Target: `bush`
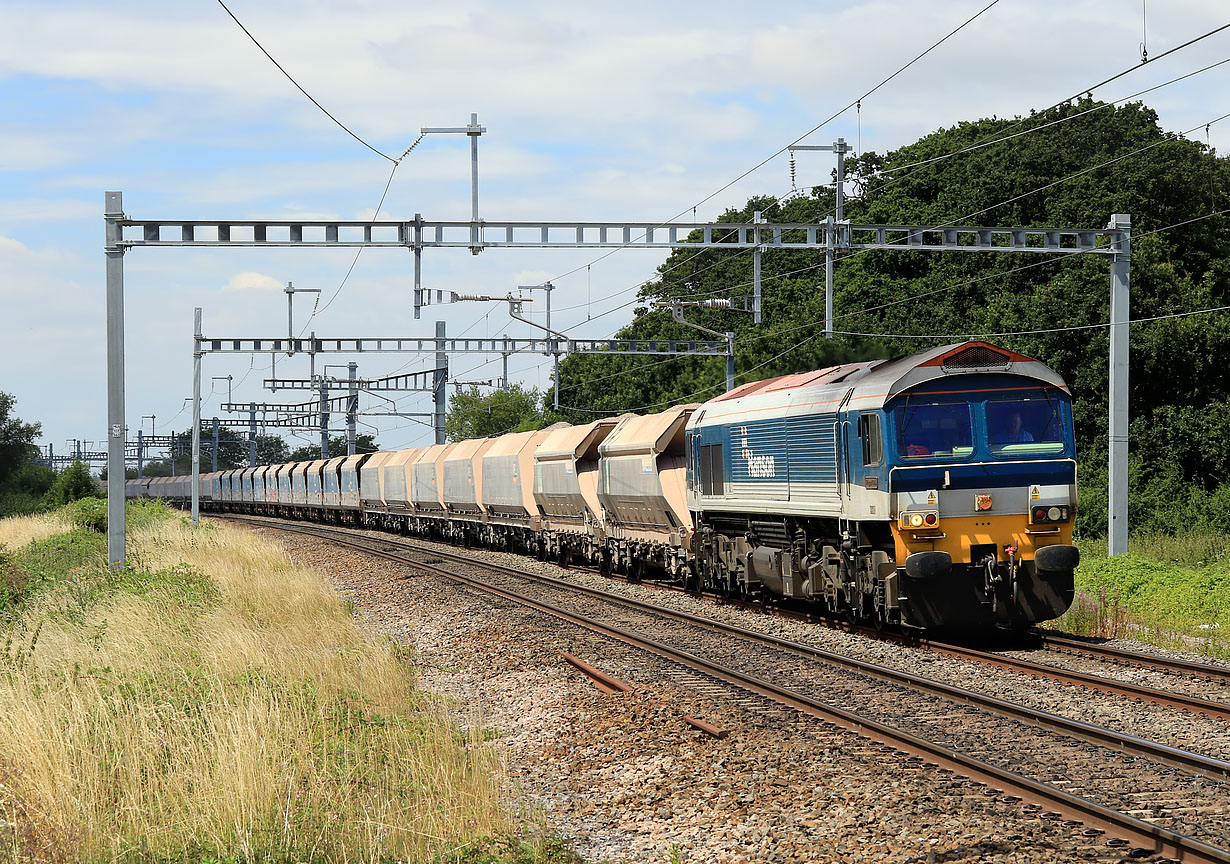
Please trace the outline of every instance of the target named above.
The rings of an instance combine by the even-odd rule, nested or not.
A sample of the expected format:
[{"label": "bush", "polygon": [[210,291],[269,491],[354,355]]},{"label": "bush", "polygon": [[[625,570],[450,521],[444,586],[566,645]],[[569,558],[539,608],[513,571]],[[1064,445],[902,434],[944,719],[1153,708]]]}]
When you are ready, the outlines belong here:
[{"label": "bush", "polygon": [[1068,614],[1055,623],[1058,628],[1085,635],[1121,638],[1125,636],[1193,648],[1192,637],[1206,639],[1204,650],[1214,654],[1214,636],[1230,627],[1230,540],[1217,533],[1194,533],[1185,535],[1134,535],[1129,539],[1130,553],[1107,559],[1105,541],[1081,541],[1082,560],[1076,574],[1077,598]]},{"label": "bush", "polygon": [[59,506],[87,498],[97,498],[100,493],[99,487],[85,464],[77,462],[58,475],[46,495],[46,502],[50,507]]},{"label": "bush", "polygon": [[51,489],[57,477],[50,467],[33,463],[26,463],[19,468],[9,484],[9,488],[18,493],[33,496],[43,496]]},{"label": "bush", "polygon": [[107,533],[107,504],[104,499],[93,497],[87,497],[73,502],[64,508],[65,515],[71,522],[79,527],[102,533]]},{"label": "bush", "polygon": [[29,516],[45,511],[47,507],[44,495],[34,495],[13,491],[0,492],[0,518],[15,516]]}]

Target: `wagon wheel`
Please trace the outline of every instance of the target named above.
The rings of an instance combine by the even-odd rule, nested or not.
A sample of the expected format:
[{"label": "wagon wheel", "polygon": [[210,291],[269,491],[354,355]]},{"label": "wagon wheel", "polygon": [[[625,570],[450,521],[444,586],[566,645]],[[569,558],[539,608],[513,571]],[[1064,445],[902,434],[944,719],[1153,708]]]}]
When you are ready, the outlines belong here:
[{"label": "wagon wheel", "polygon": [[639,583],[643,581],[646,570],[646,564],[643,559],[637,558],[630,562],[629,575],[629,581]]}]

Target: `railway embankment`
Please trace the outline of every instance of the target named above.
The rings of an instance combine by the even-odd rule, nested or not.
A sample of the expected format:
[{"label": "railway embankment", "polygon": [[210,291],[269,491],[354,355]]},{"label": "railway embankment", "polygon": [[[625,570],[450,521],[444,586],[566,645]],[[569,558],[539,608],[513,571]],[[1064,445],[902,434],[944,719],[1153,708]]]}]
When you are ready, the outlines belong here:
[{"label": "railway embankment", "polygon": [[534,849],[521,842],[498,752],[483,743],[477,724],[461,733],[443,704],[420,688],[408,650],[358,625],[345,601],[315,574],[290,563],[277,545],[216,522],[195,528],[160,504],[130,508],[128,568],[108,568],[105,543],[85,509],[38,521],[0,521],[0,665],[0,854],[10,861],[453,861],[494,848],[501,861],[533,856]]},{"label": "railway embankment", "polygon": [[[414,646],[428,687],[455,698],[457,715],[504,749],[510,777],[548,821],[588,861],[1121,861],[1129,851],[1109,834],[1027,806],[1001,790],[940,769],[857,734],[834,727],[563,623],[554,617],[406,564],[379,560],[314,537],[291,535],[280,540],[294,558],[325,575],[351,599],[364,625]],[[848,643],[843,650],[875,652],[918,668],[924,655],[731,607],[714,607],[694,598],[574,573],[568,579],[603,583],[616,593],[655,595],[654,601],[774,630],[798,630],[794,638]],[[1051,690],[936,656],[927,660],[928,674],[946,675],[1022,700],[1033,690],[1051,709],[1078,716],[1105,702],[1063,688]],[[1133,759],[1106,758],[1097,747],[1071,748],[1061,742],[1042,747],[1050,756],[1074,752],[1108,782],[1140,788]],[[1151,738],[1174,736],[1195,720],[1119,706],[1114,709]],[[1196,796],[1217,793],[1195,777],[1191,790],[1171,790],[1166,803],[1123,803],[1144,818],[1175,820],[1176,799],[1190,805]],[[574,654],[634,687],[631,693],[603,694],[563,658]],[[475,562],[497,561],[561,576],[560,568],[498,553],[472,551]],[[928,710],[953,727],[970,722],[970,710],[936,705]],[[729,733],[719,740],[693,728],[684,717],[699,717]],[[444,566],[450,546],[423,561]],[[988,733],[991,750],[1010,745]],[[1160,774],[1154,785],[1174,786],[1176,781]]]}]

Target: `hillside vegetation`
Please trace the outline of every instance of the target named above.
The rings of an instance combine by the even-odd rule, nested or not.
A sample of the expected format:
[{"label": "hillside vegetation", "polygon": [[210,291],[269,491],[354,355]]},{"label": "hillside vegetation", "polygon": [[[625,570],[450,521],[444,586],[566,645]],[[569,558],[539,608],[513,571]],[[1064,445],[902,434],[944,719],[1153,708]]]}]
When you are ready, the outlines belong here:
[{"label": "hillside vegetation", "polygon": [[[1104,228],[1113,212],[1132,216],[1131,318],[1137,319],[1230,304],[1230,225],[1225,217],[1201,218],[1226,205],[1227,163],[1200,143],[1163,132],[1153,111],[1141,104],[1112,105],[1085,100],[1021,119],[983,119],[940,130],[894,152],[862,154],[846,163],[852,195],[845,212],[852,223],[960,224]],[[736,331],[739,381],[754,380],[863,358],[897,356],[972,335],[1053,329],[1106,322],[1109,314],[1109,265],[1100,257],[886,251],[852,255],[838,264],[835,280],[836,329],[880,337],[844,335],[824,340],[823,255],[783,250],[763,253],[764,325],[757,328],[745,313],[691,309],[690,317],[718,331]],[[1230,317],[1222,312],[1131,326],[1131,520],[1135,530],[1172,532],[1192,530],[1230,531],[1230,377],[1222,371],[1230,351]],[[1074,392],[1081,489],[1078,530],[1085,538],[1105,534],[1108,332],[1101,328],[989,337],[991,341],[1039,358],[1062,373]],[[571,422],[587,422],[598,413],[660,409],[675,401],[700,401],[723,390],[724,366],[720,359],[669,360],[577,355],[561,363],[561,402]],[[752,255],[745,252],[677,250],[659,269],[659,278],[642,287],[634,321],[618,333],[619,338],[700,337],[651,305],[661,298],[745,297],[752,293]],[[756,197],[719,221],[748,223],[757,209],[772,223],[816,222],[832,212],[833,189],[823,186],[782,203]],[[1057,125],[941,161],[898,170],[935,157],[1057,121]]]}]

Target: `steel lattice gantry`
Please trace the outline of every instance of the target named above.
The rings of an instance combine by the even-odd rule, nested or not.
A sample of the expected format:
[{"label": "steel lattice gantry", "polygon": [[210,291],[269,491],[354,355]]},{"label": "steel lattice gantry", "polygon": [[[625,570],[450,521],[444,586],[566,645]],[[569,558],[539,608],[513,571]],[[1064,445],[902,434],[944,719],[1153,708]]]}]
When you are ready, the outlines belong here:
[{"label": "steel lattice gantry", "polygon": [[[203,354],[252,353],[284,353],[288,350],[307,353],[428,353],[442,350],[449,353],[568,353],[605,353],[616,354],[726,356],[728,343],[721,341],[686,340],[601,340],[522,338],[437,338],[433,337],[349,338],[331,338],[320,337],[288,340],[284,338],[215,338],[202,336],[198,341],[197,351]],[[431,375],[437,370],[430,370],[421,374]],[[378,386],[369,389],[392,389]],[[301,386],[293,389],[311,389]]]},{"label": "steel lattice gantry", "polygon": [[861,251],[874,250],[1030,252],[1045,254],[1082,252],[1108,254],[1121,233],[1118,229],[1040,228],[1005,228],[972,226],[856,225],[839,222],[789,224],[672,222],[425,221],[418,213],[413,220],[376,222],[265,220],[140,220],[121,217],[115,220],[118,250],[150,246],[260,247],[283,246],[316,247],[375,247],[408,248],[415,253],[414,311],[417,319],[423,306],[432,304],[430,293],[421,287],[421,252],[427,248],[464,248],[476,251],[488,248],[544,248],[715,249],[767,251],[776,249]]},{"label": "steel lattice gantry", "polygon": [[421,255],[425,248],[466,248],[476,253],[488,248],[607,248],[752,250],[758,261],[762,252],[776,249],[864,251],[870,250],[1103,255],[1111,260],[1110,455],[1110,553],[1126,552],[1127,360],[1128,293],[1130,277],[1130,216],[1115,213],[1104,229],[897,225],[854,225],[829,219],[825,223],[785,224],[745,223],[492,221],[475,218],[467,221],[427,221],[419,214],[407,221],[226,220],[132,219],[124,215],[120,191],[105,192],[109,465],[109,559],[117,564],[124,561],[123,468],[124,388],[123,331],[123,255],[130,249],[144,247],[401,247],[414,252],[414,315],[432,300],[421,284]]}]

